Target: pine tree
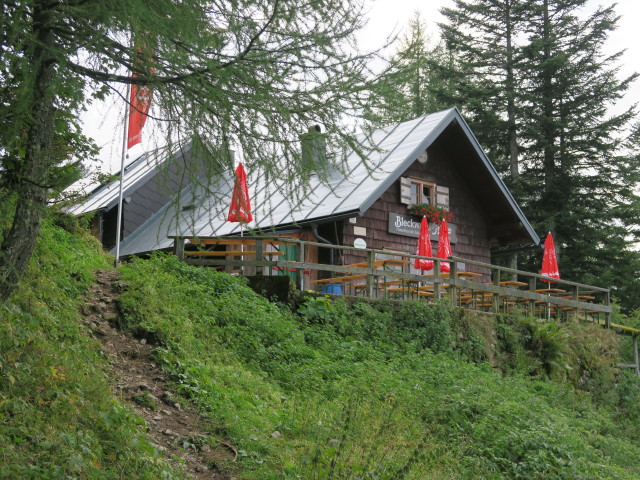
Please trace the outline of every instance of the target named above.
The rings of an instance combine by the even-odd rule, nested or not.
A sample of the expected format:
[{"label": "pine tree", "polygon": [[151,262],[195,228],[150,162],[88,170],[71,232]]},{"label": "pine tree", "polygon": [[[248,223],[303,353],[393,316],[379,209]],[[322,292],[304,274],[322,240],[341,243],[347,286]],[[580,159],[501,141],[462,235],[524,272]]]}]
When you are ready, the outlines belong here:
[{"label": "pine tree", "polygon": [[[429,48],[430,42],[426,25],[417,11],[408,24],[408,31],[401,39],[397,50],[391,59],[385,73],[380,77],[375,93],[367,107],[367,118],[375,125],[381,126],[413,119],[446,107],[445,105],[438,103],[428,90],[429,86],[433,89],[438,79],[434,76],[431,66],[434,62],[438,63],[443,61],[441,57],[444,50],[439,46]],[[442,82],[443,88],[449,82]]]},{"label": "pine tree", "polygon": [[[474,131],[508,181],[530,220],[541,235],[552,230],[559,250],[561,270],[564,278],[616,289],[629,309],[633,304],[630,285],[637,277],[621,277],[615,273],[637,269],[638,253],[630,248],[638,233],[629,229],[639,224],[638,197],[634,190],[639,180],[638,165],[624,135],[636,115],[634,106],[619,114],[611,114],[609,108],[621,99],[635,77],[618,80],[616,65],[621,54],[606,56],[603,52],[608,33],[616,26],[614,7],[599,8],[585,19],[581,13],[588,0],[468,1],[457,0],[454,8],[443,10],[448,22],[442,26],[444,36],[459,71],[471,74],[457,91],[461,108],[470,118]],[[540,252],[534,252],[528,257],[521,255],[522,268],[532,270],[539,268]]]}]

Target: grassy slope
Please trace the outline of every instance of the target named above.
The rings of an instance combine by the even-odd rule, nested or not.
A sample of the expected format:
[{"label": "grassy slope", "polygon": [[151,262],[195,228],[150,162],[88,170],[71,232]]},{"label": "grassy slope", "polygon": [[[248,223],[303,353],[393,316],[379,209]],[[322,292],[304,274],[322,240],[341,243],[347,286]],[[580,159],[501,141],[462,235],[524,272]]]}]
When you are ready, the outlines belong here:
[{"label": "grassy slope", "polygon": [[[640,474],[640,449],[634,445],[638,416],[626,420],[620,409],[633,409],[639,395],[637,380],[628,378],[614,389],[610,355],[616,340],[596,327],[541,325],[524,319],[500,322],[496,341],[503,347],[494,349],[514,375],[503,377],[486,363],[464,361],[463,349],[467,357],[484,358],[487,350],[469,323],[443,305],[408,304],[400,311],[379,311],[361,303],[351,311],[343,304],[320,299],[308,301],[300,317],[270,303],[246,289],[241,280],[204,269],[191,268],[170,257],[158,257],[151,261],[138,261],[124,267],[124,279],[131,287],[122,300],[128,326],[154,333],[163,346],[157,350],[161,363],[172,373],[182,393],[194,399],[210,417],[217,432],[227,435],[239,446],[248,478],[342,478],[477,479],[496,478],[557,479],[638,478]],[[534,372],[574,380],[590,387],[602,406],[595,406],[592,394],[575,392],[565,384],[533,379],[517,372]],[[583,347],[589,341],[596,351]]]},{"label": "grassy slope", "polygon": [[[183,395],[193,399],[211,420],[211,434],[228,437],[238,449],[247,478],[456,479],[639,478],[640,450],[637,446],[639,383],[629,376],[619,381],[610,365],[616,342],[599,329],[574,326],[540,326],[525,319],[503,319],[492,335],[486,320],[462,317],[443,305],[432,307],[409,303],[402,311],[357,304],[354,309],[322,299],[309,301],[298,316],[255,295],[238,279],[160,257],[147,261],[135,261],[122,269],[129,288],[122,298],[126,326],[158,338],[157,359],[172,376]],[[111,396],[106,381],[107,362],[97,352],[97,345],[84,334],[77,315],[80,296],[91,282],[91,269],[107,267],[94,245],[58,228],[47,227],[30,272],[11,302],[0,308],[0,478],[171,478],[175,476],[143,437],[144,427]],[[529,372],[569,380],[593,392],[576,392],[565,384],[530,377]],[[511,375],[501,376],[482,359],[496,361]]]},{"label": "grassy slope", "polygon": [[55,227],[45,226],[27,275],[9,302],[0,307],[0,479],[54,479],[87,478],[93,479],[138,478],[143,479],[178,478],[144,437],[144,425],[113,397],[107,383],[108,362],[99,352],[97,343],[89,338],[79,320],[81,296],[93,281],[92,270],[107,267],[106,258],[98,252],[98,244]]}]

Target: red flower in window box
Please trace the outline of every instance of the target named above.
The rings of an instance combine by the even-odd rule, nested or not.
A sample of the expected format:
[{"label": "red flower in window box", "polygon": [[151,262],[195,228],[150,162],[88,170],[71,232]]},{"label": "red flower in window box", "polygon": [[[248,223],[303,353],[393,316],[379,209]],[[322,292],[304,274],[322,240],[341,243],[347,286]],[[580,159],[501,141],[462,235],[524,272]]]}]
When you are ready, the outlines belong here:
[{"label": "red flower in window box", "polygon": [[425,216],[428,222],[439,224],[444,220],[450,223],[453,218],[453,213],[444,208],[429,204],[422,203],[409,206],[408,210],[410,214],[421,217]]}]

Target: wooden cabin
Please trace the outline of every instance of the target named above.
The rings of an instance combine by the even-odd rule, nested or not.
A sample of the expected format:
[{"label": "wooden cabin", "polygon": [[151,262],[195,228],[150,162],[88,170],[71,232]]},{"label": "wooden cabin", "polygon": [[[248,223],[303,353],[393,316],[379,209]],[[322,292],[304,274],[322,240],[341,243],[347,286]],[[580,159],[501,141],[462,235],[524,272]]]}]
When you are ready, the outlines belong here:
[{"label": "wooden cabin", "polygon": [[[169,153],[164,149],[143,154],[126,164],[123,185],[122,222],[120,240],[122,241],[144,224],[149,218],[168,204],[176,194],[184,189],[194,179],[204,174],[212,166],[208,163],[212,157],[201,142],[191,141]],[[116,245],[116,229],[120,188],[119,172],[113,179],[92,189],[82,201],[68,209],[68,213],[79,216],[91,214],[91,231],[108,251]]]},{"label": "wooden cabin", "polygon": [[[364,161],[354,152],[346,158],[344,172],[330,171],[324,182],[315,177],[300,202],[293,204],[277,180],[266,181],[248,165],[249,188],[255,221],[245,227],[245,232],[276,234],[317,242],[415,253],[420,219],[409,214],[409,207],[416,202],[434,204],[453,213],[449,228],[453,255],[490,264],[492,248],[540,245],[540,240],[480,146],[458,110],[453,108],[375,131],[369,137],[371,155]],[[171,250],[174,236],[194,237],[231,236],[240,235],[240,225],[226,221],[233,184],[232,172],[230,168],[217,177],[213,186],[189,185],[126,238],[121,245],[121,255],[139,255],[160,249]],[[330,254],[330,249],[316,248],[305,252],[310,263],[351,264],[364,260],[356,251],[339,256]],[[437,248],[437,225],[431,225],[434,254]],[[291,258],[298,258],[293,245],[285,254]]]}]

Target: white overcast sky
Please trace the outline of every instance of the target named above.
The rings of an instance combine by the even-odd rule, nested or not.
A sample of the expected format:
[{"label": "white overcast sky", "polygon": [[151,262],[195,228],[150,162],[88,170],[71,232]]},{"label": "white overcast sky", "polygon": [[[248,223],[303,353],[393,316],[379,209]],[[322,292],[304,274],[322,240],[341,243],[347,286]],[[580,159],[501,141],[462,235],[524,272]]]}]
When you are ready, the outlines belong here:
[{"label": "white overcast sky", "polygon": [[[436,42],[438,38],[437,22],[443,20],[439,12],[440,8],[453,5],[453,0],[368,0],[368,25],[358,38],[363,49],[374,49],[380,47],[392,33],[403,33],[410,18],[418,11],[427,26],[427,32]],[[102,164],[102,171],[113,171],[119,168],[122,140],[122,113],[124,109],[120,102],[110,104],[94,105],[84,117],[85,133],[93,137],[102,149],[100,157]],[[611,53],[622,50],[626,50],[621,62],[621,76],[627,76],[640,69],[639,65],[640,55],[640,27],[637,22],[640,17],[640,0],[618,0],[616,11],[621,17],[618,23],[618,29],[610,34],[608,48]],[[640,81],[636,81],[625,99],[624,104],[640,102]],[[130,153],[133,159],[143,151],[145,146],[151,144],[144,140],[145,136],[143,130],[143,144],[134,147]],[[598,5],[609,5],[615,2],[591,0],[588,8],[593,9]],[[149,131],[152,127],[150,120],[144,130]]]},{"label": "white overcast sky", "polygon": [[[404,32],[407,26],[408,20],[413,17],[415,12],[419,11],[427,26],[427,32],[435,42],[438,38],[438,32],[437,23],[444,20],[438,11],[444,7],[450,7],[454,5],[453,0],[369,0],[369,21],[366,29],[360,37],[363,47],[373,47],[380,44],[390,31]],[[613,2],[591,0],[588,4],[588,9],[585,13],[595,10],[598,5],[607,6],[614,4],[618,5],[615,10],[620,17],[617,29],[610,34],[607,44],[609,53],[626,50],[622,58],[620,75],[624,77],[629,76],[640,69],[640,0],[620,0]],[[630,103],[640,102],[640,80],[638,79],[627,97]]]}]

